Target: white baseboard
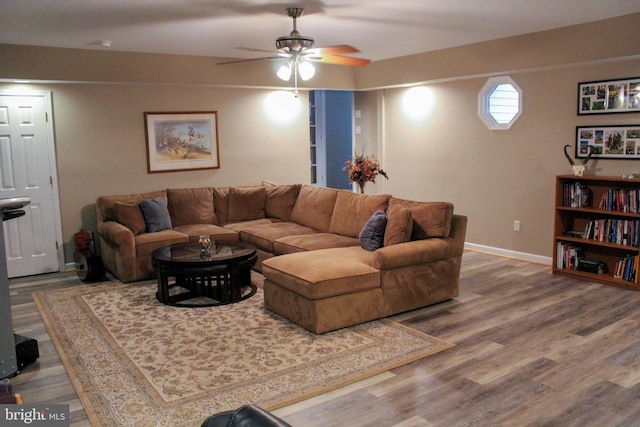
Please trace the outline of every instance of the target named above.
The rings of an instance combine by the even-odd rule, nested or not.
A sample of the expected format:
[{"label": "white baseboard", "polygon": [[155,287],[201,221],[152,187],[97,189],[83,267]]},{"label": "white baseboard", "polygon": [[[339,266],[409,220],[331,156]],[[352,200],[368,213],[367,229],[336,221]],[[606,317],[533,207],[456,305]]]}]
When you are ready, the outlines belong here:
[{"label": "white baseboard", "polygon": [[533,254],[509,250],[471,243],[465,243],[465,249],[481,252],[518,259],[531,262],[543,264],[551,266],[552,262],[552,258]]}]

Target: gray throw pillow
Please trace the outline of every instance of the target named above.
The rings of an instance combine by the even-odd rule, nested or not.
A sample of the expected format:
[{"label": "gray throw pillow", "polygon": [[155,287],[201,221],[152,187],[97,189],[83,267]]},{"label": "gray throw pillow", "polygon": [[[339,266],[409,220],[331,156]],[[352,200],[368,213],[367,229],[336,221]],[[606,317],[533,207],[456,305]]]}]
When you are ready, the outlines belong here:
[{"label": "gray throw pillow", "polygon": [[371,216],[364,226],[360,233],[359,238],[362,247],[369,251],[374,251],[382,247],[384,243],[384,237],[387,221],[387,217],[384,211],[378,210]]},{"label": "gray throw pillow", "polygon": [[155,232],[172,228],[172,224],[166,203],[163,198],[155,198],[153,199],[145,199],[140,202],[140,205],[147,228],[148,232]]}]

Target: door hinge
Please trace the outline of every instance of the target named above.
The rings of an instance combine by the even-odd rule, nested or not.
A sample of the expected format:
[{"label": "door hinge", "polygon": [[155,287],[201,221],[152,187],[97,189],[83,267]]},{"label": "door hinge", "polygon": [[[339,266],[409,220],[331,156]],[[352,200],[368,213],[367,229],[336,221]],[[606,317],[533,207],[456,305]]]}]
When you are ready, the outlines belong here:
[{"label": "door hinge", "polygon": [[59,246],[58,241],[55,242],[56,250],[56,252],[59,248]]},{"label": "door hinge", "polygon": [[53,186],[53,179],[51,175],[50,178],[50,185]]},{"label": "door hinge", "polygon": [[47,122],[49,121],[48,116],[48,112],[45,112],[45,121]]}]

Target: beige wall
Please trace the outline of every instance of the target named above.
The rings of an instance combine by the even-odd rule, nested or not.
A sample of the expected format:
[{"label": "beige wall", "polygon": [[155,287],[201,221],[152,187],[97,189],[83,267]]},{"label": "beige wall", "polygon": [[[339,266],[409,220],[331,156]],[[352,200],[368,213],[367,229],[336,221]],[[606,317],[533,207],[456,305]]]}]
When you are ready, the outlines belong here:
[{"label": "beige wall", "polygon": [[[561,147],[574,143],[576,125],[640,123],[640,113],[577,117],[577,83],[583,81],[640,76],[639,13],[623,18],[375,63],[358,70],[335,66],[323,67],[311,82],[315,88],[376,90],[355,95],[356,109],[361,109],[363,133],[356,142],[367,140],[367,152],[377,153],[391,178],[368,188],[368,192],[387,192],[402,197],[424,200],[449,200],[456,204],[456,211],[469,216],[468,243],[548,257],[552,254],[553,195],[555,174],[571,172]],[[129,193],[172,187],[254,184],[266,179],[281,182],[309,182],[308,115],[306,92],[300,95],[301,113],[292,124],[278,124],[263,110],[264,100],[279,84],[265,64],[226,68],[215,67],[215,59],[0,45],[0,79],[29,78],[43,81],[34,88],[52,91],[63,234],[67,262],[72,261],[72,234],[81,228],[94,228],[93,204],[97,195]],[[220,170],[147,174],[143,119],[144,111],[181,111],[218,110],[221,165]],[[477,95],[489,75],[509,74],[524,91],[523,115],[509,131],[489,131],[477,117]],[[402,111],[403,83],[429,82],[435,96],[435,108],[429,117],[412,123]],[[593,161],[599,175],[618,175],[640,169],[640,161]],[[521,220],[521,232],[513,232],[513,220]],[[11,83],[0,83],[0,91],[14,87]]]}]

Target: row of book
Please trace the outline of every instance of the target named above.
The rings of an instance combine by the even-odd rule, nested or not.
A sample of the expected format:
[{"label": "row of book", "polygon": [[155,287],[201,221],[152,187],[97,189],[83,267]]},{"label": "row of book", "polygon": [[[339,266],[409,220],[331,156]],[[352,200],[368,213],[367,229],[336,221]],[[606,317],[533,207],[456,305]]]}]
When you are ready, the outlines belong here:
[{"label": "row of book", "polygon": [[638,256],[628,256],[623,259],[617,262],[613,273],[614,278],[620,279],[628,281],[635,281],[635,279],[638,267]]},{"label": "row of book", "polygon": [[599,205],[599,209],[615,211],[636,213],[640,212],[640,188],[633,189],[625,188],[610,188],[607,192],[603,193]]},{"label": "row of book", "polygon": [[573,243],[563,242],[558,242],[557,247],[556,267],[560,269],[577,269],[578,267],[579,260],[584,258],[584,252],[583,248],[578,245]]},{"label": "row of book", "polygon": [[570,207],[578,207],[578,208],[591,206],[592,193],[588,186],[579,182],[575,182],[573,183],[567,183],[563,184],[563,205]]},{"label": "row of book", "polygon": [[603,219],[589,221],[586,225],[582,237],[588,239],[636,247],[640,247],[640,220]]},{"label": "row of book", "polygon": [[601,261],[597,261],[586,259],[584,249],[577,244],[565,242],[559,242],[557,245],[557,261],[556,268],[563,269],[578,270],[588,272],[595,274],[602,274],[608,271],[605,263]]},{"label": "row of book", "polygon": [[[575,243],[563,242],[558,242],[557,247],[557,259],[556,268],[563,269],[578,270],[588,272],[595,274],[601,274],[609,272],[604,262],[586,259],[584,249]],[[639,259],[638,255],[629,255],[624,258],[616,262],[614,270],[612,273],[614,278],[634,282],[638,271]]]}]

